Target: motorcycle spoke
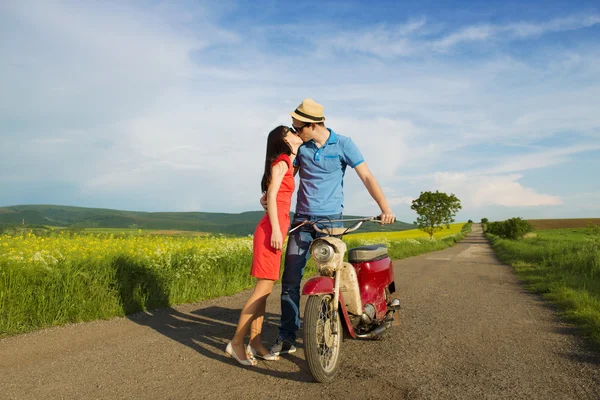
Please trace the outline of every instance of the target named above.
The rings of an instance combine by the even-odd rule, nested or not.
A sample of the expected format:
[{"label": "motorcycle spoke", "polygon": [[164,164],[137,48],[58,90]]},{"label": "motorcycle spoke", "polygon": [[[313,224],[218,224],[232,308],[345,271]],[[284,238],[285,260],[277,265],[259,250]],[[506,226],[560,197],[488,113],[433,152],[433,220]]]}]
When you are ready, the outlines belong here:
[{"label": "motorcycle spoke", "polygon": [[[329,369],[331,362],[334,361],[338,338],[329,338],[328,336],[332,335],[331,330],[332,310],[330,299],[323,298],[318,319],[316,332],[319,358],[320,362],[324,369]],[[333,341],[331,348],[327,343],[328,339]]]}]

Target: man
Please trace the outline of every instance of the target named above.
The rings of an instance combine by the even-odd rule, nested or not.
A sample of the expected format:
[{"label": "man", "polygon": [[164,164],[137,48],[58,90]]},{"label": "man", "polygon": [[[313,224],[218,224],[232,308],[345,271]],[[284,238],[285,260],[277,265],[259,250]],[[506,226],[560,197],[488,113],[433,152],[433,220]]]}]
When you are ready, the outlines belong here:
[{"label": "man", "polygon": [[[310,99],[305,99],[291,115],[293,124],[292,128],[304,142],[299,151],[293,165],[300,176],[295,216],[291,226],[296,226],[306,220],[316,221],[326,219],[337,220],[342,218],[343,204],[343,179],[347,165],[353,168],[381,210],[380,218],[383,224],[394,223],[395,217],[379,185],[367,166],[358,148],[350,138],[335,133],[332,129],[326,128],[324,123],[323,106]],[[278,338],[270,351],[276,355],[295,352],[296,333],[300,326],[299,310],[300,306],[300,286],[309,254],[309,247],[312,241],[317,235],[312,228],[307,227],[298,229],[289,236],[282,280],[281,309],[281,321]],[[266,206],[265,196],[260,203]]]}]

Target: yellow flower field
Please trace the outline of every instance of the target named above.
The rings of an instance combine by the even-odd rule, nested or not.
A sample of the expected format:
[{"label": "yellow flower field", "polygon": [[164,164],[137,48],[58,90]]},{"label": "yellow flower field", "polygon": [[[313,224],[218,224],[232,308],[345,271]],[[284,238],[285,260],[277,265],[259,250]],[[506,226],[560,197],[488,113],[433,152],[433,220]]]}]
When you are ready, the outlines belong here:
[{"label": "yellow flower field", "polygon": [[[349,236],[347,238],[371,240],[379,238],[384,238],[388,240],[415,239],[424,238],[429,240],[429,235],[423,231],[416,229],[401,231],[393,232],[377,232],[357,233]],[[433,238],[439,239],[450,236],[455,235],[460,233],[464,223],[454,223],[456,224],[451,224],[449,229],[445,228],[442,230],[435,233]]]},{"label": "yellow flower field", "polygon": [[46,237],[39,237],[30,233],[20,236],[0,235],[0,262],[5,261],[28,267],[50,267],[62,263],[75,260],[79,261],[84,260],[89,262],[100,261],[119,255],[132,257],[137,260],[146,262],[150,265],[156,267],[168,264],[168,260],[173,254],[193,251],[197,259],[204,258],[208,261],[229,255],[243,253],[247,255],[252,249],[252,238],[178,237],[151,235],[141,236],[116,236],[112,234],[85,234],[79,235],[61,231],[56,236]]}]

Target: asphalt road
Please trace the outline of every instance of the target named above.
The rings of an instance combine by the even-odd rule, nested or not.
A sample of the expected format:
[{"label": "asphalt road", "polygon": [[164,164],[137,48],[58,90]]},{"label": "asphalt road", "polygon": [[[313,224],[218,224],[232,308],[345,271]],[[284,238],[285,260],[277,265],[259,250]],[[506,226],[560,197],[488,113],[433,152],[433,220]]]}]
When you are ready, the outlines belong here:
[{"label": "asphalt road", "polygon": [[[498,262],[477,224],[474,231],[462,242],[447,250],[394,262],[396,280],[403,306],[400,326],[394,326],[383,341],[345,340],[342,349],[342,371],[334,383],[327,385],[315,383],[308,370],[300,340],[299,351],[276,362],[261,362],[254,368],[242,368],[224,354],[225,345],[233,335],[240,310],[248,296],[249,292],[195,304],[190,304],[124,318],[53,328],[0,340],[0,399],[308,399],[312,398],[385,399],[600,399],[600,355],[578,336],[575,329],[558,318],[555,311],[536,295],[526,292],[510,268]],[[264,332],[265,341],[274,339],[279,316],[279,290],[278,286],[268,303]]]}]

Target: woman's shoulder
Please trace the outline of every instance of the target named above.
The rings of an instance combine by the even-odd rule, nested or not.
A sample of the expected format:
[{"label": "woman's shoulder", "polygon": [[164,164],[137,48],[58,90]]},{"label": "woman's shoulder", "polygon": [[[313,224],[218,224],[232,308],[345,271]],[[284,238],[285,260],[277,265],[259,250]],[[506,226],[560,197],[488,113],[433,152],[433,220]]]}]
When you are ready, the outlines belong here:
[{"label": "woman's shoulder", "polygon": [[282,161],[286,163],[291,170],[292,166],[292,162],[290,158],[287,154],[283,153],[284,154],[281,154],[276,158],[272,164],[272,166],[273,166]]}]

